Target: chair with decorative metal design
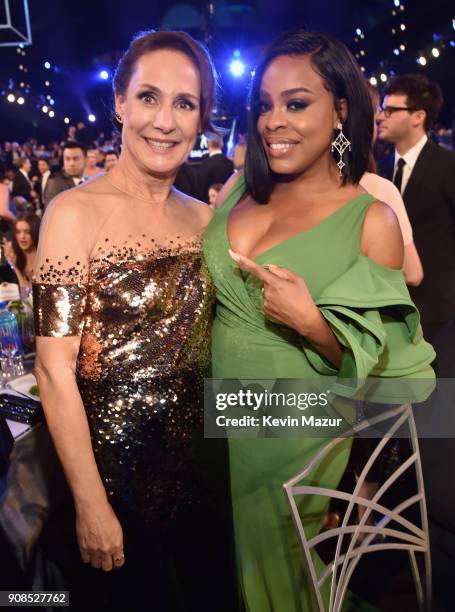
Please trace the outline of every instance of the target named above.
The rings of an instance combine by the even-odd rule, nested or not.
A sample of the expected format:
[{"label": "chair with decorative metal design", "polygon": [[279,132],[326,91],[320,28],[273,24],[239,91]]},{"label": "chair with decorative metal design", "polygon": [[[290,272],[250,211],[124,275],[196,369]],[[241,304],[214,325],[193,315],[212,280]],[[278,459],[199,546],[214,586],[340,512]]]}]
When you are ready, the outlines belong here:
[{"label": "chair with decorative metal design", "polygon": [[[351,430],[351,436],[372,426],[392,420],[363,468],[352,493],[298,483],[309,481],[321,462],[344,438],[333,439],[325,445],[302,471],[283,485],[303,555],[303,560],[310,578],[317,612],[340,612],[347,592],[349,581],[363,554],[387,550],[407,550],[416,589],[419,610],[429,612],[431,608],[431,563],[428,522],[421,462],[416,428],[411,405],[403,405],[386,411],[380,415],[357,424]],[[372,466],[390,439],[404,426],[408,426],[412,452],[385,481],[371,499],[364,498],[359,493]],[[327,530],[308,540],[299,511],[297,498],[303,495],[316,495],[343,500],[347,506],[341,525]],[[403,474],[414,467],[417,486],[417,493],[402,501],[395,508],[388,508],[380,503],[380,499]],[[318,544],[337,537],[334,557],[318,577],[311,553]],[[420,526],[403,516],[404,511],[417,504],[420,510]],[[329,605],[326,609],[322,595],[322,586],[331,577]],[[365,512],[356,524],[348,524],[356,506],[364,506]],[[422,582],[416,554],[422,553],[425,569],[425,578]],[[373,525],[367,524],[369,518],[373,512],[382,517]]]}]

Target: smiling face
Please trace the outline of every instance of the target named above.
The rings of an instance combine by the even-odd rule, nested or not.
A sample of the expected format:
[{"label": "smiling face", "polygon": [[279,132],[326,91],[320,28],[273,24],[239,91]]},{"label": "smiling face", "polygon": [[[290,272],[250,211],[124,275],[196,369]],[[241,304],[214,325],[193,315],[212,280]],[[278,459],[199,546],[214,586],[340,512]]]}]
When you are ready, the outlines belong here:
[{"label": "smiling face", "polygon": [[31,235],[31,229],[29,225],[26,221],[18,221],[15,229],[16,239],[19,246],[23,251],[27,251],[34,247]]},{"label": "smiling face", "polygon": [[166,177],[174,175],[190,154],[200,128],[200,95],[201,89],[199,73],[192,61],[184,54],[177,51],[164,49],[147,53],[139,58],[125,94],[116,96],[116,110],[121,116],[123,121],[122,136],[123,152],[138,167],[153,175]]},{"label": "smiling face", "polygon": [[41,174],[43,174],[49,170],[49,165],[47,161],[42,159],[40,160],[38,160],[37,166],[40,173]]},{"label": "smiling face", "polygon": [[333,131],[337,126],[340,117],[334,107],[333,95],[326,88],[322,78],[315,72],[307,55],[299,56],[280,56],[271,62],[265,70],[261,83],[257,126],[271,169],[278,174],[299,175],[319,165],[327,167],[334,161],[329,147],[333,138]]}]

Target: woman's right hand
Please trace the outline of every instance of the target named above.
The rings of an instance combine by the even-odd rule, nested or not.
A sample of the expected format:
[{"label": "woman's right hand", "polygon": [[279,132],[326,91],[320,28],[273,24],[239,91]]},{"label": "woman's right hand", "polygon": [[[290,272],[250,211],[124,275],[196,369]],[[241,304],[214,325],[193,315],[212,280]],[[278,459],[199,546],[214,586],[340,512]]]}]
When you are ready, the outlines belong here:
[{"label": "woman's right hand", "polygon": [[109,571],[122,567],[125,562],[123,542],[123,530],[110,504],[106,502],[103,506],[78,509],[76,513],[76,528],[77,538],[83,563],[90,563],[92,567]]}]

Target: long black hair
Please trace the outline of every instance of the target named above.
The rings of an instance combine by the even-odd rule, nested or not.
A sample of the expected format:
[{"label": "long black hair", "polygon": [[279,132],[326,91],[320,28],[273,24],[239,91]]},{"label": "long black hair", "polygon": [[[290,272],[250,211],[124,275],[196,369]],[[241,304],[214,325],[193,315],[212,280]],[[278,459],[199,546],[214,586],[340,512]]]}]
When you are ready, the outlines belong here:
[{"label": "long black hair", "polygon": [[25,222],[29,225],[33,247],[37,248],[38,242],[40,222],[40,218],[33,213],[29,212],[30,213],[24,213],[19,215],[14,225],[14,230],[12,240],[12,245],[16,258],[16,265],[20,272],[24,275],[26,264],[26,255],[19,245],[17,240],[16,231],[17,224],[20,222]]},{"label": "long black hair", "polygon": [[373,110],[363,75],[356,61],[345,45],[329,35],[301,30],[297,30],[285,33],[275,40],[265,51],[256,69],[250,89],[248,123],[248,140],[245,167],[245,174],[248,191],[258,203],[268,203],[274,184],[274,176],[269,166],[267,157],[257,130],[257,122],[259,114],[259,93],[264,72],[270,63],[279,56],[309,55],[314,70],[321,76],[327,89],[333,96],[335,109],[339,110],[341,98],[347,101],[347,116],[343,126],[343,131],[346,137],[351,143],[351,152],[347,148],[342,158],[346,165],[343,169],[342,184],[357,184],[367,168],[373,133]]}]

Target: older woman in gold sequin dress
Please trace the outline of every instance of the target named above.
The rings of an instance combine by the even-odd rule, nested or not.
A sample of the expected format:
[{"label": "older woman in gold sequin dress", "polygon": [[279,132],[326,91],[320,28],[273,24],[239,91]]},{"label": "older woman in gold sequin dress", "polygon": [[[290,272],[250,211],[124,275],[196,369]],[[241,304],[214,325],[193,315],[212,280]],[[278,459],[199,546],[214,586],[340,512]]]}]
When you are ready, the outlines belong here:
[{"label": "older woman in gold sequin dress", "polygon": [[[48,424],[74,498],[78,547],[84,563],[107,571],[117,569],[107,610],[235,610],[235,582],[230,576],[229,499],[223,500],[223,451],[202,439],[203,378],[209,374],[209,342],[214,290],[201,256],[201,235],[212,215],[210,208],[171,188],[176,174],[193,147],[198,132],[209,128],[214,92],[213,68],[204,49],[183,32],[151,32],[134,39],[119,65],[114,81],[116,120],[122,124],[122,155],[111,173],[58,196],[47,209],[40,239],[34,282],[37,347],[36,372]],[[214,469],[221,482],[211,478]]]}]

